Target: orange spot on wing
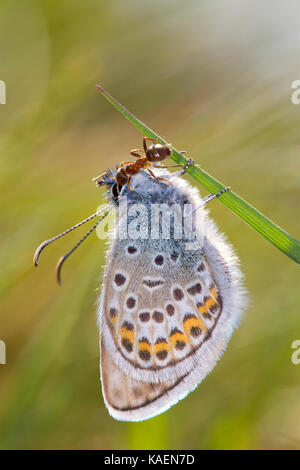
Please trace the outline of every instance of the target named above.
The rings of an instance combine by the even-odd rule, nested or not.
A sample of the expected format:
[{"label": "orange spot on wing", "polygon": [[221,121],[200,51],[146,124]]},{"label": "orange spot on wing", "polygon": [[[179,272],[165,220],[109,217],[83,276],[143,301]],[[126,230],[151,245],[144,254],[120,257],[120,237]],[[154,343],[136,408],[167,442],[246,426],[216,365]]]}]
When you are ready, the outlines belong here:
[{"label": "orange spot on wing", "polygon": [[152,353],[152,349],[151,345],[146,342],[139,341],[138,345],[138,349],[139,351],[143,350],[147,350],[150,354]]},{"label": "orange spot on wing", "polygon": [[190,335],[190,332],[192,328],[200,328],[200,330],[207,330],[207,329],[204,323],[200,317],[196,318],[192,317],[184,321],[184,328],[186,335]]},{"label": "orange spot on wing", "polygon": [[170,349],[170,348],[169,344],[165,342],[160,342],[162,343],[155,344],[154,347],[154,352],[157,353],[161,351],[169,351]]},{"label": "orange spot on wing", "polygon": [[218,296],[218,294],[217,289],[215,285],[213,285],[210,289],[210,291],[212,295],[216,300]]},{"label": "orange spot on wing", "polygon": [[217,305],[217,304],[216,300],[212,297],[209,297],[205,302],[205,306],[207,311],[209,310],[216,305]]},{"label": "orange spot on wing", "polygon": [[186,343],[189,341],[188,338],[185,334],[178,331],[170,335],[170,337],[169,337],[171,345],[174,347],[178,346],[179,343]]},{"label": "orange spot on wing", "polygon": [[135,331],[131,330],[126,329],[128,328],[122,327],[120,331],[121,338],[123,339],[125,338],[129,340],[133,343],[134,341],[134,332]]},{"label": "orange spot on wing", "polygon": [[207,310],[205,305],[204,304],[200,304],[198,307],[198,309],[200,313],[201,314],[203,315],[207,313]]}]

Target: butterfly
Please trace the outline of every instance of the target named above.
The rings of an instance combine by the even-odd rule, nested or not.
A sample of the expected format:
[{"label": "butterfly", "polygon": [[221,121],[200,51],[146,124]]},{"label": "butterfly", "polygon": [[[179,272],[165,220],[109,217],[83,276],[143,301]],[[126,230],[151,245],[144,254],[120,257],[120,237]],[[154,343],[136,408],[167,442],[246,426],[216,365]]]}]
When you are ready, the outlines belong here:
[{"label": "butterfly", "polygon": [[100,364],[102,391],[106,407],[113,418],[123,421],[143,421],[164,412],[196,388],[214,367],[221,356],[246,307],[246,295],[238,258],[224,236],[209,217],[205,204],[223,192],[201,199],[198,190],[181,177],[186,168],[176,173],[170,174],[165,167],[159,168],[154,163],[149,174],[145,165],[132,176],[121,184],[118,178],[118,170],[109,170],[96,178],[99,186],[106,186],[109,205],[67,231],[41,244],[34,256],[36,266],[40,253],[48,244],[89,220],[97,216],[101,217],[75,247],[60,259],[57,266],[57,277],[60,282],[61,265],[106,216],[113,207],[118,209],[117,222],[107,254],[102,291],[99,299],[97,313],[100,332]]}]

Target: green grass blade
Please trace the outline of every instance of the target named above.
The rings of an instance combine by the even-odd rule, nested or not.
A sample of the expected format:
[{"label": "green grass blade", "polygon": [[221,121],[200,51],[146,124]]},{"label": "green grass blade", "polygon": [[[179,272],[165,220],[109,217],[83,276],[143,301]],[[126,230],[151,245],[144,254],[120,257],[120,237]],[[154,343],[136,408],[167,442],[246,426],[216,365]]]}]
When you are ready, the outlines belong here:
[{"label": "green grass blade", "polygon": [[[298,263],[300,263],[300,242],[265,216],[235,193],[233,191],[229,191],[217,198],[259,233],[285,254]],[[141,121],[133,115],[121,104],[114,98],[102,87],[97,84],[97,87],[105,98],[117,109],[146,136],[156,139],[162,144],[166,144],[167,142]],[[186,171],[199,183],[213,195],[225,187],[224,185],[209,174],[198,167],[192,166]],[[176,162],[183,165],[187,163],[187,159],[173,147],[171,147],[172,151],[171,158]]]}]

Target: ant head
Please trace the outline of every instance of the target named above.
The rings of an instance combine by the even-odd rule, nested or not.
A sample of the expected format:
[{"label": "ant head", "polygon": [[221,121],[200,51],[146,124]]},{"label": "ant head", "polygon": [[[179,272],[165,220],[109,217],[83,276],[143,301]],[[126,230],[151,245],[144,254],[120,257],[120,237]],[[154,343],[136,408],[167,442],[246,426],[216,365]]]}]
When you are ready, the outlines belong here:
[{"label": "ant head", "polygon": [[116,181],[121,187],[125,185],[128,181],[128,175],[126,173],[125,169],[122,167],[118,169],[115,176],[116,180]]}]

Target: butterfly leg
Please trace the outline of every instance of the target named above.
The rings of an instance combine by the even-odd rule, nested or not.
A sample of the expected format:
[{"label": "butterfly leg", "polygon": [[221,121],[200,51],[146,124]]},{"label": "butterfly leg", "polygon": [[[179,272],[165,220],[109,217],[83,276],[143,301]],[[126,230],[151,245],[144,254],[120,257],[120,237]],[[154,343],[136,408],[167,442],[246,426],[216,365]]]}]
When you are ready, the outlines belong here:
[{"label": "butterfly leg", "polygon": [[[201,204],[192,211],[192,214],[196,213],[200,208],[204,207],[207,203],[223,194],[224,193],[231,190],[231,188],[230,187],[226,187],[215,194],[211,194],[207,196],[203,199]],[[186,216],[190,215],[191,214],[187,214]]]},{"label": "butterfly leg", "polygon": [[215,194],[211,194],[204,198],[203,201],[203,205],[205,205],[212,200],[218,197],[231,189],[230,187],[227,187],[221,190],[217,193]]},{"label": "butterfly leg", "polygon": [[[173,173],[172,176],[181,176],[186,173],[187,169],[191,166],[197,166],[192,159],[189,159],[182,169],[177,172]],[[180,166],[182,166],[181,164]]]}]

